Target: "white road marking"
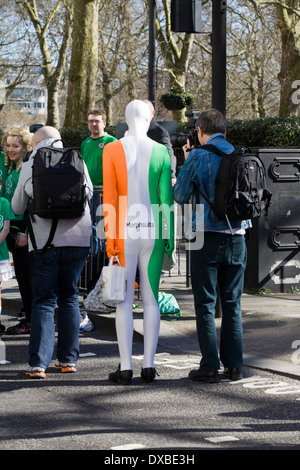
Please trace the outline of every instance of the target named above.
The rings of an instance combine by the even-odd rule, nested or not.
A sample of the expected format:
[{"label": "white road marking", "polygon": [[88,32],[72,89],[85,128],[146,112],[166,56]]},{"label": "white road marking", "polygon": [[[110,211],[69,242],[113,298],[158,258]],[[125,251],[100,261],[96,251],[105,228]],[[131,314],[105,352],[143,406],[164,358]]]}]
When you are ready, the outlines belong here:
[{"label": "white road marking", "polygon": [[233,436],[218,436],[220,437],[215,437],[203,438],[206,440],[214,443],[225,442],[235,441],[239,440],[239,439]]},{"label": "white road marking", "polygon": [[145,448],[145,446],[137,443],[131,443],[133,444],[129,444],[118,446],[112,447],[109,449],[114,450],[132,450]]},{"label": "white road marking", "polygon": [[[199,367],[199,359],[195,360],[189,357],[190,358],[182,358],[182,356],[175,356],[168,353],[160,353],[155,355],[155,365],[161,365],[166,366],[170,368],[182,370],[180,369],[189,369],[192,367]],[[139,355],[141,356],[133,356],[133,360],[134,359],[141,361],[143,360],[143,355]]]}]

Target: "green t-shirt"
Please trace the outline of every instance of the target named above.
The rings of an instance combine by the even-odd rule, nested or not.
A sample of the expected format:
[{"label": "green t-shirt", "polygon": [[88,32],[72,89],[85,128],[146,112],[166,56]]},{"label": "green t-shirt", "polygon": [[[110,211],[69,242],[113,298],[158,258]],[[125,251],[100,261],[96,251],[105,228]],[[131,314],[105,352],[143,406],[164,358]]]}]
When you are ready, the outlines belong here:
[{"label": "green t-shirt", "polygon": [[86,164],[93,186],[103,186],[103,175],[102,158],[103,150],[104,146],[110,142],[116,141],[118,139],[108,134],[103,135],[105,136],[95,139],[89,137],[82,142],[80,150],[81,155]]},{"label": "green t-shirt", "polygon": [[[10,202],[11,202],[13,196],[19,180],[20,172],[21,171],[12,170],[10,174],[5,177],[7,178],[3,181],[2,196],[5,198]],[[16,215],[14,216],[14,220],[22,220],[24,216],[23,215]]]},{"label": "green t-shirt", "polygon": [[[8,200],[2,197],[0,197],[0,232],[1,232],[4,226],[5,219],[6,220],[11,220],[15,218],[15,216],[10,206],[10,204]],[[7,246],[6,239],[0,244],[0,260],[8,260],[9,258],[9,254]]]},{"label": "green t-shirt", "polygon": [[2,194],[4,191],[4,183],[6,179],[8,170],[8,165],[7,167],[4,163],[4,153],[2,152],[0,152],[0,178],[1,190],[0,194]]}]

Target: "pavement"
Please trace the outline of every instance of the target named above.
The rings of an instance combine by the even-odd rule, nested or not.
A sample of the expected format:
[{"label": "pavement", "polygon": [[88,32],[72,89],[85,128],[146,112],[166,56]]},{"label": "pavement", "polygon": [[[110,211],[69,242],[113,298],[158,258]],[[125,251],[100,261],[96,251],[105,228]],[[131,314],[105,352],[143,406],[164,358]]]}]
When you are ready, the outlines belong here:
[{"label": "pavement", "polygon": [[[263,295],[255,295],[244,293],[242,297],[242,313],[244,336],[244,366],[267,371],[293,378],[300,379],[300,293],[286,293]],[[161,320],[159,346],[171,350],[175,350],[198,356],[200,362],[200,354],[197,338],[193,298],[191,287],[187,287],[187,282],[184,270],[175,266],[170,272],[166,272],[161,278],[160,291],[174,294],[181,311],[181,316],[175,321]],[[14,277],[13,279],[2,284],[2,304],[3,314],[2,323],[7,327],[16,323],[16,312],[20,312],[21,302],[18,286]],[[115,336],[115,316],[113,310],[111,313],[99,312],[87,312],[96,329]],[[137,290],[133,312],[134,320],[135,339],[139,341],[143,340],[143,312],[142,303]],[[216,320],[217,331],[219,336],[222,318],[219,311]],[[81,291],[79,300],[83,310],[83,292]]]}]

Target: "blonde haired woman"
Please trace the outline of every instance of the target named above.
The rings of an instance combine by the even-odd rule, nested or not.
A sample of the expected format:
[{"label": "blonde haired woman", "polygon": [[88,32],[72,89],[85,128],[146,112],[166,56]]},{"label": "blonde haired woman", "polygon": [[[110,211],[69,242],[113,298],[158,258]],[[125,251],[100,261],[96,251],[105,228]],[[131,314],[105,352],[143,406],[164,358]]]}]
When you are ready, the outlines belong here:
[{"label": "blonde haired woman", "polygon": [[[30,333],[31,310],[32,296],[29,266],[28,245],[26,224],[23,215],[17,215],[11,222],[10,231],[7,237],[7,246],[13,257],[16,278],[18,283],[24,311],[25,318],[18,324],[7,329],[6,334],[26,334]],[[24,153],[31,150],[31,140],[32,136],[27,129],[15,126],[8,129],[3,137],[4,165],[7,171],[2,181],[1,196],[6,198],[10,203],[18,183],[23,160]]]}]

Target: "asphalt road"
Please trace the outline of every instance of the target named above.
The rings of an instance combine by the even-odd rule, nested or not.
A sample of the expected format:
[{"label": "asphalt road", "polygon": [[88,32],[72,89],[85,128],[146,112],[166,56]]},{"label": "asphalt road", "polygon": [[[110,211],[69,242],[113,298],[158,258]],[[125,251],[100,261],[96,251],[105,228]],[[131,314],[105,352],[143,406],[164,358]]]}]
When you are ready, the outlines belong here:
[{"label": "asphalt road", "polygon": [[108,374],[116,369],[118,362],[118,346],[113,332],[97,330],[80,334],[81,354],[76,374],[61,374],[51,367],[47,370],[47,379],[38,381],[25,376],[27,357],[28,336],[2,336],[0,347],[5,348],[6,364],[0,365],[0,418],[0,450],[53,451],[65,450],[100,451],[97,462],[112,465],[126,464],[132,468],[147,464],[182,464],[195,465],[201,463],[201,450],[299,450],[300,422],[299,418],[300,390],[300,380],[247,367],[243,367],[244,379],[236,382],[222,381],[218,384],[206,384],[196,383],[187,378],[189,370],[199,366],[199,355],[159,346],[156,357],[156,366],[159,376],[152,384],[143,384],[140,379],[143,349],[141,338],[135,338],[133,353],[134,377],[131,386],[118,386],[108,382]]}]

